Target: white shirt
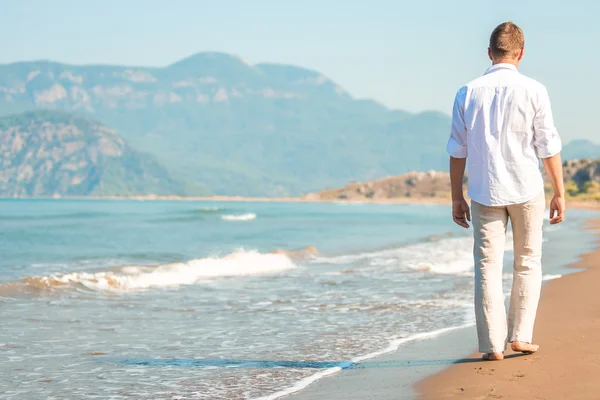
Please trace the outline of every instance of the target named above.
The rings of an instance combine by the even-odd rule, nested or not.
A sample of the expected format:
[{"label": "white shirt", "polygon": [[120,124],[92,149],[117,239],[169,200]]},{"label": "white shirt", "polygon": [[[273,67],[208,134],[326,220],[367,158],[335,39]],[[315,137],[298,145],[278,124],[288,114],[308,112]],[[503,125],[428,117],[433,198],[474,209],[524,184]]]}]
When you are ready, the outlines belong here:
[{"label": "white shirt", "polygon": [[459,89],[454,102],[451,133],[447,146],[447,151],[453,158],[467,158],[468,177],[468,194],[471,199],[481,204],[489,206],[500,206],[523,203],[535,198],[543,188],[543,181],[538,158],[548,158],[560,152],[562,147],[560,138],[554,125],[549,97],[546,88],[538,82],[519,73],[513,64],[495,64],[482,76]]}]

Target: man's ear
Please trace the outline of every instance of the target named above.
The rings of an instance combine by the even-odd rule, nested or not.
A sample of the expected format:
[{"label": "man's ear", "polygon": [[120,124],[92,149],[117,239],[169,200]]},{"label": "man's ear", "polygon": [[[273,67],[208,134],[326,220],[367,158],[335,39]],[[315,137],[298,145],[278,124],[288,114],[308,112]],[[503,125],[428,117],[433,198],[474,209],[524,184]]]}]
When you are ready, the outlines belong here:
[{"label": "man's ear", "polygon": [[493,61],[493,58],[492,53],[490,48],[488,46],[488,56],[491,61]]},{"label": "man's ear", "polygon": [[520,53],[518,57],[518,61],[519,61],[523,58],[524,54],[524,49],[523,47],[520,51]]}]

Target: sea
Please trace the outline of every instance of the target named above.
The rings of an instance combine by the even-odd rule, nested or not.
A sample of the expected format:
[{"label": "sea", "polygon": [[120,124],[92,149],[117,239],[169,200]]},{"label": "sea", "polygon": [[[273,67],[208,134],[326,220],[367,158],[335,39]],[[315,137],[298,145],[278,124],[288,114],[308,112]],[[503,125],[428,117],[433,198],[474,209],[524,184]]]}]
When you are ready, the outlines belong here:
[{"label": "sea", "polygon": [[[298,391],[317,380],[387,352],[402,351],[403,344],[415,340],[431,340],[449,330],[474,324],[473,291],[472,231],[453,225],[448,206],[392,204],[126,200],[0,200],[0,399],[275,399]],[[557,226],[544,225],[544,281],[575,271],[565,266],[593,247],[593,236],[581,228],[595,212],[569,209],[567,221]],[[512,236],[508,232],[505,253],[505,292],[509,294],[512,263]]]}]

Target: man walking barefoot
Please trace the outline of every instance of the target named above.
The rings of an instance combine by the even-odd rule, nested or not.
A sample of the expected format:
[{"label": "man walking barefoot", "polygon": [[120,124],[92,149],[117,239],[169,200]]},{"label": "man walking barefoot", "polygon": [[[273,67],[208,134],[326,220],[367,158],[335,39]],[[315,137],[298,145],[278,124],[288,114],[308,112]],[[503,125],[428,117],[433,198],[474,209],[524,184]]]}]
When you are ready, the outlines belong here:
[{"label": "man walking barefoot", "polygon": [[[450,170],[452,190],[452,217],[458,225],[468,228],[471,220],[471,212],[463,194],[463,180],[466,164],[469,172],[468,193],[471,200],[474,233],[475,291],[475,307],[479,348],[485,360],[502,360],[508,341],[514,351],[530,353],[538,351],[538,346],[531,343],[541,286],[542,227],[545,207],[544,185],[538,159],[541,158],[555,194],[550,203],[550,224],[558,224],[564,219],[565,205],[561,157],[561,141],[554,125],[548,93],[543,85],[519,73],[517,68],[524,54],[524,34],[518,26],[508,21],[495,28],[491,35],[488,52],[492,65],[485,74],[459,89],[454,102],[451,133],[447,148],[450,158]],[[513,282],[508,317],[505,309],[502,282],[502,269],[507,225],[509,218],[513,229],[514,253]]]}]

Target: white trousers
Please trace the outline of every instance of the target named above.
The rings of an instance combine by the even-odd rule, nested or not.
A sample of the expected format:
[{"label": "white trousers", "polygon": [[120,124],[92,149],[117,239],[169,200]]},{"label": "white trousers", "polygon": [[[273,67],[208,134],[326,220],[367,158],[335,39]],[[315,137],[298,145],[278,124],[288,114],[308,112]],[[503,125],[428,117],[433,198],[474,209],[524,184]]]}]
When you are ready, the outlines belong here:
[{"label": "white trousers", "polygon": [[[526,203],[496,207],[489,207],[472,201],[472,219],[474,231],[475,289],[475,308],[479,346],[479,351],[484,353],[503,352],[508,342],[516,341],[531,342],[535,318],[539,300],[542,278],[541,264],[543,215],[545,211],[545,198],[543,192],[534,199]],[[514,253],[513,282],[507,319],[505,307],[502,280],[506,233],[509,218],[513,229]]]}]

